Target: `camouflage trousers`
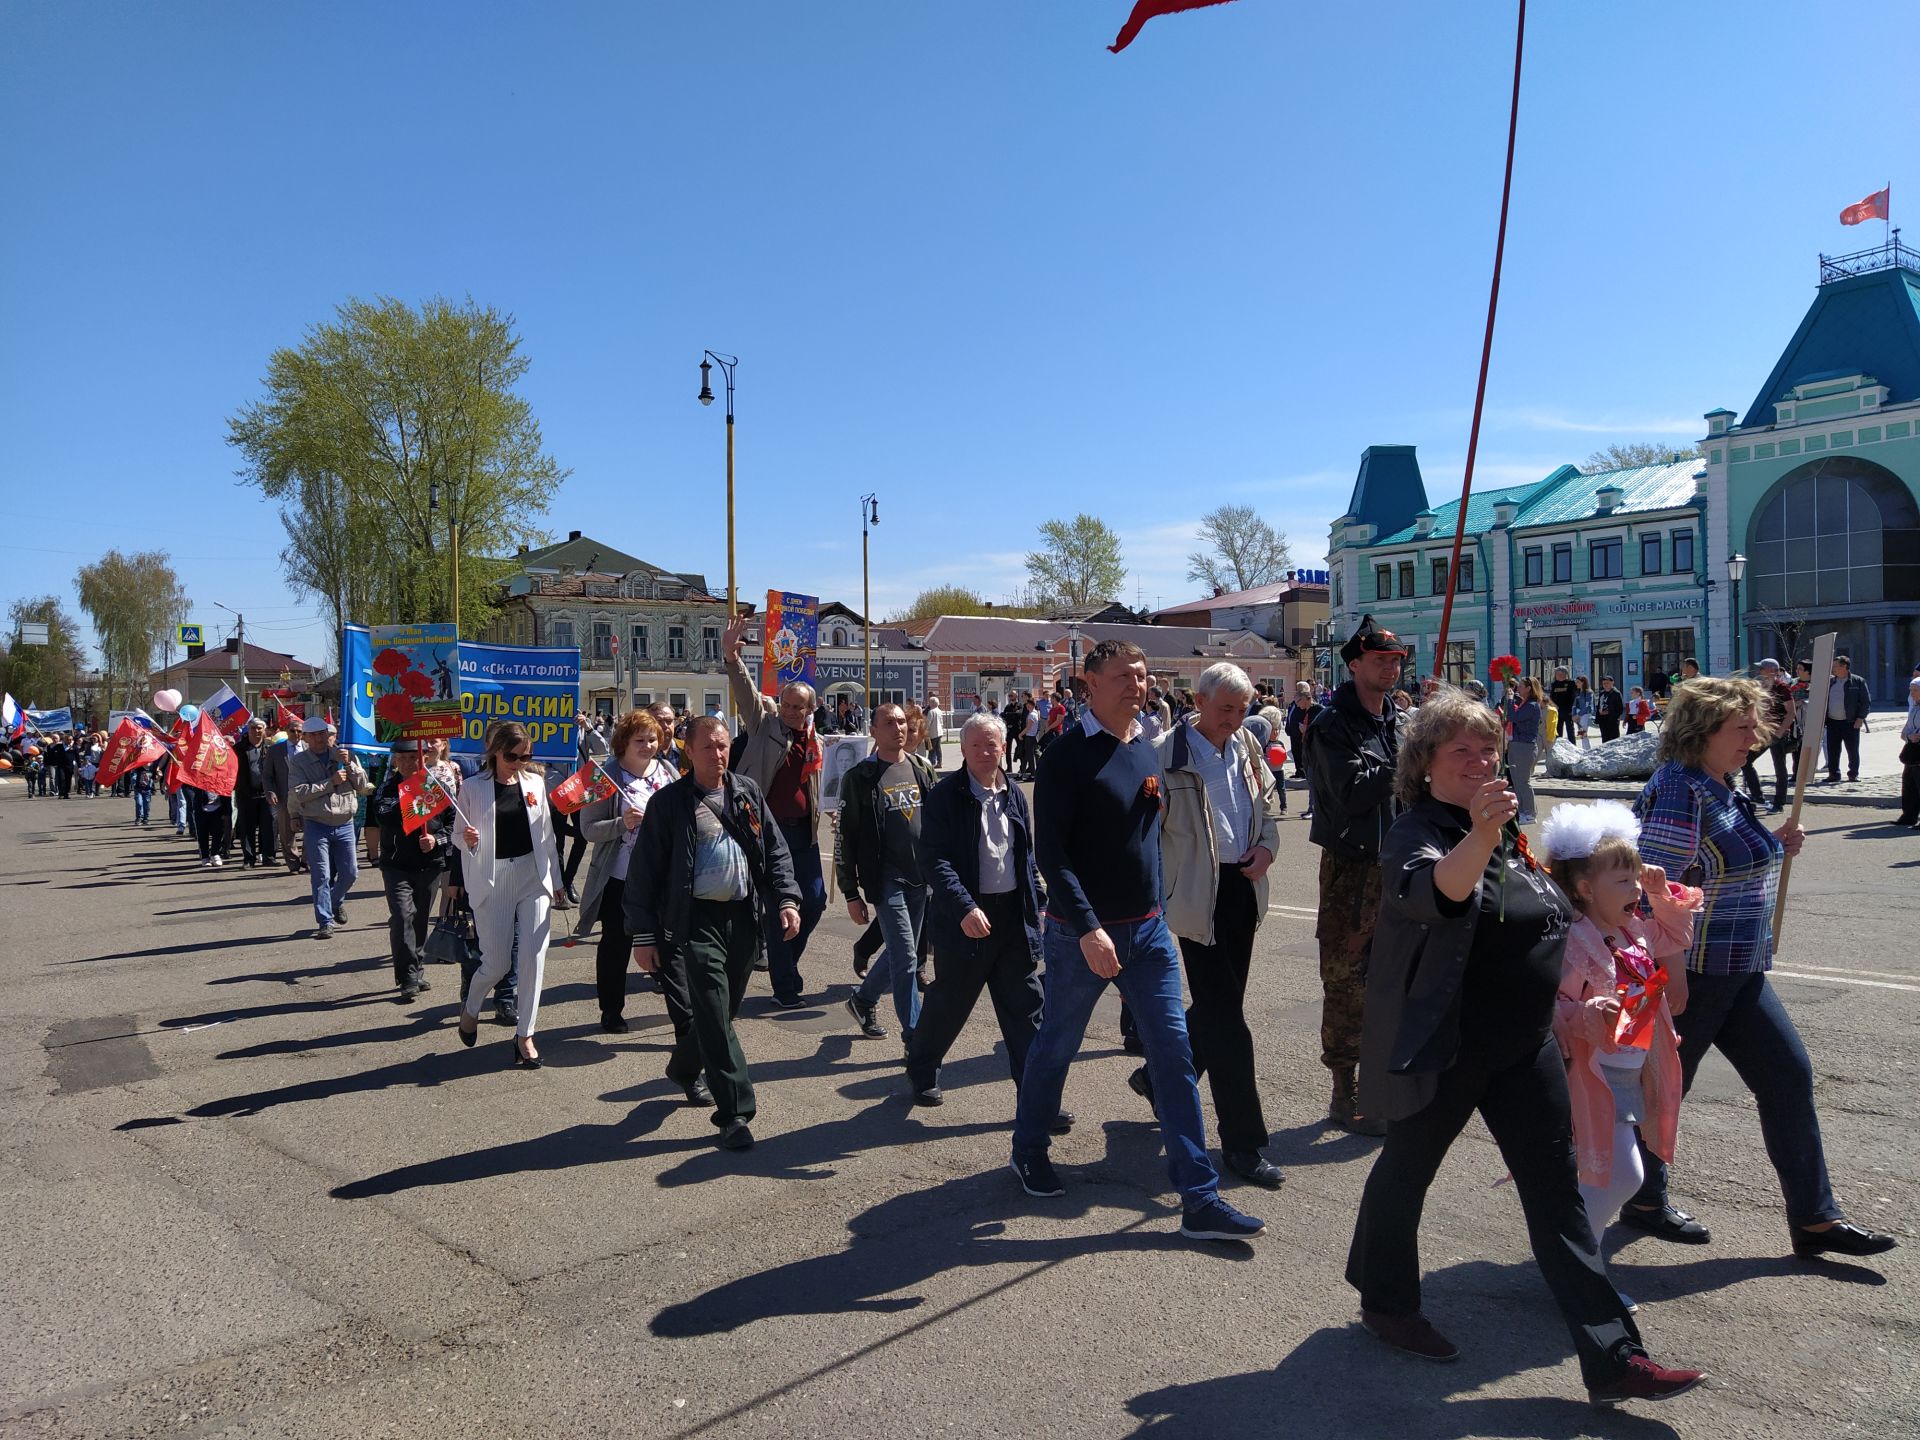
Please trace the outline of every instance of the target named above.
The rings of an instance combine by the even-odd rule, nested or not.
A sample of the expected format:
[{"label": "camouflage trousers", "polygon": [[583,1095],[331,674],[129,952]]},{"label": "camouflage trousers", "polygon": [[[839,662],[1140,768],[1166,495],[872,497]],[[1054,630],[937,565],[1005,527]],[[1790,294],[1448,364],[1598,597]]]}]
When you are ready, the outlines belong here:
[{"label": "camouflage trousers", "polygon": [[1332,1070],[1358,1066],[1368,958],[1380,903],[1381,875],[1378,860],[1350,860],[1322,850],[1319,874],[1319,911],[1316,929],[1323,989],[1322,1062]]}]

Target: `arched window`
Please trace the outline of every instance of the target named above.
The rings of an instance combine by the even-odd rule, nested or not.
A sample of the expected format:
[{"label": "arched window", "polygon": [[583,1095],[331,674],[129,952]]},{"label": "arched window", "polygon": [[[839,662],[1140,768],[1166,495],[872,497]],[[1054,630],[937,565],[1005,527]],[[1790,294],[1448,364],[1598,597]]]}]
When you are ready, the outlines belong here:
[{"label": "arched window", "polygon": [[1800,466],[1781,479],[1762,501],[1750,524],[1748,546],[1750,595],[1753,606],[1782,609],[1878,602],[1920,601],[1920,509],[1906,485],[1892,471],[1853,456],[1831,456]]}]

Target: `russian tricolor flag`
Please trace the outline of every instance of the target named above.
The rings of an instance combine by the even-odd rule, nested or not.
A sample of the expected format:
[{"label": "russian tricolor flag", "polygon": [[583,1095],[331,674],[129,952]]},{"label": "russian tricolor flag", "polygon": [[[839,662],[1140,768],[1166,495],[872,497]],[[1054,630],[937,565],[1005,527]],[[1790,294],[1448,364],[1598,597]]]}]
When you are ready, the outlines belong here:
[{"label": "russian tricolor flag", "polygon": [[211,715],[222,734],[232,738],[250,722],[251,715],[244,703],[224,682],[201,706],[202,712]]},{"label": "russian tricolor flag", "polygon": [[4,733],[6,739],[11,740],[19,738],[25,731],[25,721],[23,713],[11,693],[0,695],[0,733]]}]

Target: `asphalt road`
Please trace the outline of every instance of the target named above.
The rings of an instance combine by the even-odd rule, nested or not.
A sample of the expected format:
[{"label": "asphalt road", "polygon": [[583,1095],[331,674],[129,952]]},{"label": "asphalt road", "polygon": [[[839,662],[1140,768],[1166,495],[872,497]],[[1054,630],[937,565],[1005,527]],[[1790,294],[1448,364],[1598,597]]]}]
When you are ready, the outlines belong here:
[{"label": "asphalt road", "polygon": [[1056,1149],[1068,1197],[1030,1201],[1005,1169],[1012,1096],[984,1007],[954,1052],[944,1109],[908,1108],[894,1042],[858,1039],[843,1011],[852,927],[838,910],[815,939],[805,971],[823,1006],[783,1015],[758,983],[740,1025],[761,1097],[757,1149],[729,1155],[661,1075],[667,1040],[657,996],[635,993],[626,1037],[598,1032],[590,945],[553,953],[542,1020],[543,1071],[509,1070],[508,1031],[485,1025],[477,1050],[455,1043],[453,971],[413,1008],[392,999],[377,871],[362,875],[341,937],[314,943],[302,886],[278,871],[199,871],[169,829],[131,830],[124,801],[39,801],[0,787],[1,1209],[9,1219],[0,1309],[0,1427],[8,1436],[156,1434],[274,1436],[1232,1436],[1920,1435],[1920,1310],[1914,1299],[1920,1052],[1919,835],[1887,827],[1884,812],[1821,806],[1794,879],[1778,984],[1813,1053],[1830,1164],[1848,1210],[1907,1241],[1878,1267],[1795,1263],[1750,1100],[1715,1056],[1683,1112],[1676,1197],[1714,1228],[1706,1249],[1615,1236],[1617,1283],[1642,1301],[1641,1327],[1659,1356],[1708,1366],[1712,1388],[1638,1413],[1591,1411],[1495,1151],[1476,1123],[1447,1160],[1425,1214],[1426,1311],[1464,1348],[1459,1364],[1436,1368],[1392,1354],[1361,1332],[1340,1268],[1374,1143],[1322,1128],[1312,850],[1298,818],[1288,821],[1249,1000],[1275,1157],[1291,1176],[1279,1195],[1233,1191],[1270,1229],[1247,1248],[1181,1242],[1154,1126],[1126,1084],[1113,1001],[1103,1003],[1067,1092],[1080,1124]]}]

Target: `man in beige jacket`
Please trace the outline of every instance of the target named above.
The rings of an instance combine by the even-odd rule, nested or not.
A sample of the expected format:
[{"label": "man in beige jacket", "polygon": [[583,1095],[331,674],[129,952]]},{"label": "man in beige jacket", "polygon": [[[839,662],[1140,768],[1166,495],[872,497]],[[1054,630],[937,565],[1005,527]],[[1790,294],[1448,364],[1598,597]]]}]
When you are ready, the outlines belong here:
[{"label": "man in beige jacket", "polygon": [[343,904],[357,874],[354,822],[360,798],[373,790],[364,769],[345,746],[338,746],[335,728],[320,716],[309,716],[301,726],[305,748],[288,762],[291,811],[303,826],[305,854],[310,876],[316,920],[315,939],[331,939],[333,925],[347,923]]},{"label": "man in beige jacket", "polygon": [[766,916],[768,968],[776,1002],[786,1010],[806,1004],[799,964],[809,938],[827,906],[818,834],[823,750],[813,725],[815,693],[811,686],[795,682],[783,688],[778,700],[763,695],[740,654],[749,620],[742,614],[728,623],[723,635],[725,662],[734,704],[742,720],[744,745],[734,772],[756,783],[787,845],[800,897],[801,928],[793,938],[785,936],[776,916]]},{"label": "man in beige jacket", "polygon": [[[1276,1190],[1285,1178],[1260,1152],[1270,1139],[1258,1094],[1252,1038],[1243,1011],[1255,933],[1268,908],[1267,873],[1278,847],[1278,788],[1258,746],[1242,728],[1255,688],[1241,668],[1221,661],[1198,678],[1196,712],[1154,740],[1164,779],[1165,808],[1161,837],[1165,921],[1179,941],[1192,999],[1186,1019],[1196,1072],[1209,1078],[1226,1168],[1252,1184]],[[1152,1101],[1149,1073],[1144,1065],[1129,1078],[1130,1087]]]}]

